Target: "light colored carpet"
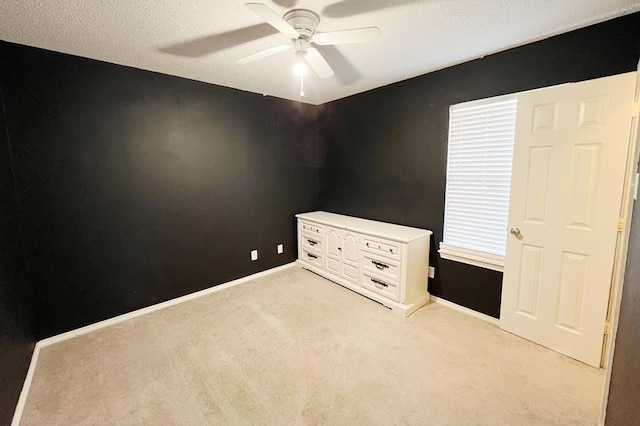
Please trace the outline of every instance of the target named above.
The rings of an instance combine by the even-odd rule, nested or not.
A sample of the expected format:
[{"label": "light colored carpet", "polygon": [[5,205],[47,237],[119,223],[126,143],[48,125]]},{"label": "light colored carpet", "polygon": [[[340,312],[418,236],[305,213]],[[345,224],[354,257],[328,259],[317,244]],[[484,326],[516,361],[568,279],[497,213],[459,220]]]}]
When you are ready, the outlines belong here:
[{"label": "light colored carpet", "polygon": [[314,425],[321,424],[362,425],[418,424],[435,425],[582,425],[597,424],[603,377],[602,372],[509,334],[485,322],[432,303],[405,320],[380,305],[296,266],[263,278],[46,347],[42,349],[22,419],[21,425],[204,425],[217,424]]}]

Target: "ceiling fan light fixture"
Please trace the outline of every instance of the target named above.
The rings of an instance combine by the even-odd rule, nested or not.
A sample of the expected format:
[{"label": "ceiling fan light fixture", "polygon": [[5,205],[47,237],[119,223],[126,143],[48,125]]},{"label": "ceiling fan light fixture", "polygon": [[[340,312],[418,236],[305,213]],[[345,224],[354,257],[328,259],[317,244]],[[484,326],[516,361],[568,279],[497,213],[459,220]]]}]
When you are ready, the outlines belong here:
[{"label": "ceiling fan light fixture", "polygon": [[304,63],[300,62],[298,62],[293,66],[293,70],[295,75],[300,77],[304,76],[307,72],[307,67]]}]

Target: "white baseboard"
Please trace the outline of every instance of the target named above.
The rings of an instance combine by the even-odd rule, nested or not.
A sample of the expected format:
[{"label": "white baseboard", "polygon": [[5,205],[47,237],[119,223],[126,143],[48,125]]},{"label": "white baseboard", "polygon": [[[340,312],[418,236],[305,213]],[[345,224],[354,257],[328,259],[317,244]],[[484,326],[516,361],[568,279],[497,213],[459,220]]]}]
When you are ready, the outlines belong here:
[{"label": "white baseboard", "polygon": [[11,426],[18,426],[20,422],[36,367],[41,348],[59,342],[131,319],[156,311],[233,287],[295,266],[295,261],[281,266],[273,268],[196,292],[143,308],[73,330],[44,339],[36,342],[27,375],[12,419]]},{"label": "white baseboard", "polygon": [[500,324],[500,320],[490,316],[473,310],[459,305],[441,298],[432,295],[431,300],[438,304],[439,304],[466,314],[480,319],[492,324],[492,325],[499,326]]},{"label": "white baseboard", "polygon": [[14,414],[11,424],[11,426],[18,426],[20,422],[22,415],[26,402],[27,396],[29,392],[31,383],[35,372],[36,365],[38,360],[40,349],[40,342],[36,342],[33,353],[31,359],[29,367],[19,398]]},{"label": "white baseboard", "polygon": [[238,285],[295,266],[295,262],[277,267],[215,286],[153,305],[130,312],[70,331],[44,339],[38,342],[42,347],[84,334],[137,317],[194,299]]}]

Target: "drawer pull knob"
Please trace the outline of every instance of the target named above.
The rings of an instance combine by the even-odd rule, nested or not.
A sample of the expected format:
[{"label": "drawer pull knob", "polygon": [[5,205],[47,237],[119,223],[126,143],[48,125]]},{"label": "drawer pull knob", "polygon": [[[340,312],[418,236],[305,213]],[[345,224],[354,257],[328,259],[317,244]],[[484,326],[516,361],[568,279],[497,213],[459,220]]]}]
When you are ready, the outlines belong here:
[{"label": "drawer pull knob", "polygon": [[371,261],[371,262],[376,268],[380,270],[385,270],[383,269],[389,268],[389,265],[385,264],[381,262],[378,262],[374,260]]},{"label": "drawer pull knob", "polygon": [[376,279],[372,278],[371,277],[371,281],[376,285],[376,287],[380,288],[384,288],[388,287],[388,284]]},{"label": "drawer pull knob", "polygon": [[311,259],[317,259],[318,257],[318,256],[308,253],[307,252],[307,256]]},{"label": "drawer pull knob", "polygon": [[307,239],[308,243],[312,246],[314,246],[319,243],[313,240],[308,239],[308,241]]}]

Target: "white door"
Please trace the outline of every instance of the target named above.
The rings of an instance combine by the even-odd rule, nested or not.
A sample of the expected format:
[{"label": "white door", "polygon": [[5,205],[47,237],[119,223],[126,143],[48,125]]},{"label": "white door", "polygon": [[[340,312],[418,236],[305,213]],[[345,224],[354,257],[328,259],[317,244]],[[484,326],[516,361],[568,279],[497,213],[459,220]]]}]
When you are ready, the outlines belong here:
[{"label": "white door", "polygon": [[507,239],[502,295],[500,323],[503,329],[594,366],[600,365],[606,317],[629,141],[636,72],[584,82],[558,86],[524,93],[518,96],[518,101],[508,225],[511,229]]}]

